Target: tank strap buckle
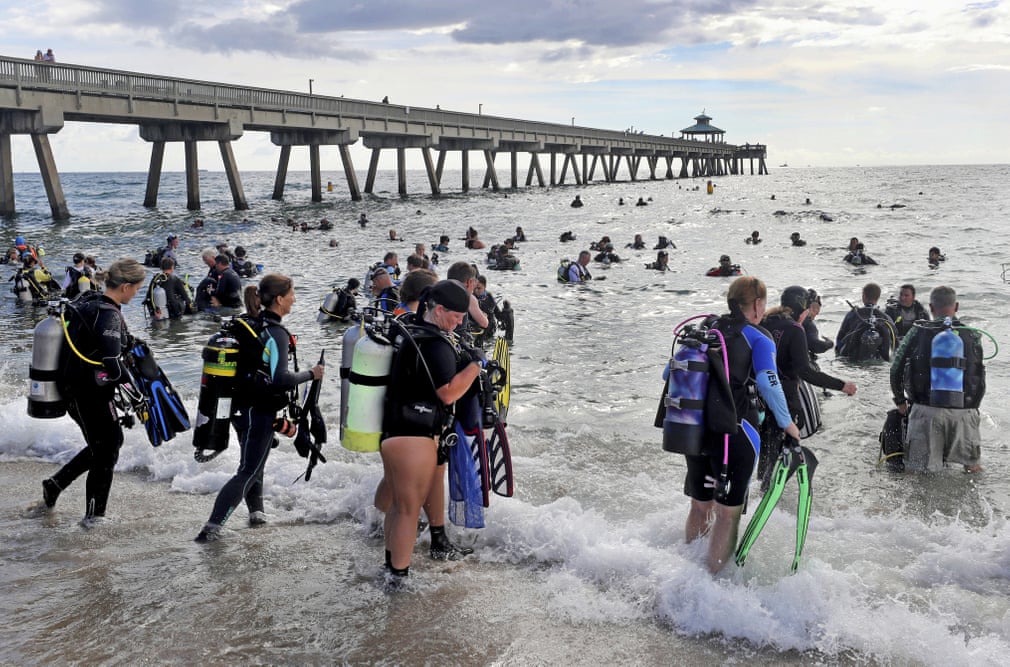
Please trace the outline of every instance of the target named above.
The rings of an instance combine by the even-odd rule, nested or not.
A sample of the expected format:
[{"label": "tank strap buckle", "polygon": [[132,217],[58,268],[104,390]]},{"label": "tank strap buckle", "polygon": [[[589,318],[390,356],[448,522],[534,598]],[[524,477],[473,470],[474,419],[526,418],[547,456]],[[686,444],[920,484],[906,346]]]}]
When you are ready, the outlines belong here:
[{"label": "tank strap buckle", "polygon": [[930,365],[934,368],[954,368],[962,370],[966,368],[966,360],[960,357],[956,358],[935,357],[931,357]]},{"label": "tank strap buckle", "polygon": [[664,399],[664,406],[669,408],[670,407],[677,409],[704,409],[704,401],[676,396],[666,396]]}]

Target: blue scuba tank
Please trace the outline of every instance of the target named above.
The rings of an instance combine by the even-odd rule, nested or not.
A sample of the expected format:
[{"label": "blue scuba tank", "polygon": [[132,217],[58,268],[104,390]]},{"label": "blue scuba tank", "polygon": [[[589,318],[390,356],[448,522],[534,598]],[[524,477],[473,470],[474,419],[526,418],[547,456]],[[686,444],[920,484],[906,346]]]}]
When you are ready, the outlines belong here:
[{"label": "blue scuba tank", "polygon": [[930,405],[934,407],[964,408],[964,375],[965,363],[964,342],[952,328],[951,318],[944,319],[944,329],[933,338],[931,345],[930,374]]},{"label": "blue scuba tank", "polygon": [[666,412],[663,423],[663,450],[695,456],[702,452],[705,428],[704,409],[709,377],[709,362],[706,352],[709,346],[698,333],[687,333],[681,340],[672,358],[664,371],[664,378],[668,380],[668,391],[664,401]]}]

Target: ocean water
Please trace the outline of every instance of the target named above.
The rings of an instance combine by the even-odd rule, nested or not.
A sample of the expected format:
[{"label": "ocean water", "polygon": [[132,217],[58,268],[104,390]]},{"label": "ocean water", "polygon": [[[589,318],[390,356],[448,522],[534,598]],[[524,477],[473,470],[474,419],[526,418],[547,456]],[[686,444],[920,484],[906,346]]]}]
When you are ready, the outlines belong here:
[{"label": "ocean water", "polygon": [[[888,296],[910,281],[926,302],[930,288],[946,283],[958,290],[962,319],[1004,343],[1010,307],[1003,278],[1010,167],[1001,165],[830,169],[775,169],[767,176],[720,177],[708,196],[704,180],[650,181],[458,194],[459,173],[446,173],[442,198],[428,197],[423,172],[409,173],[411,197],[399,199],[393,173],[381,173],[375,196],[350,203],[337,172],[322,204],[310,204],[308,174],[291,173],[284,203],[270,200],[273,173],[242,174],[251,210],[234,212],[223,173],[201,173],[204,229],[190,229],[182,174],[165,174],[157,210],[143,209],[144,173],[64,174],[71,220],[53,223],[38,175],[16,174],[17,216],[0,220],[0,240],[20,234],[45,247],[47,263],[58,273],[80,249],[106,265],[121,255],[137,257],[179,232],[181,270],[202,277],[199,251],[221,240],[246,247],[252,260],[295,278],[298,302],[285,324],[296,334],[303,365],[327,349],[330,368],[323,390],[331,442],[310,483],[294,482],[305,466],[288,442],[272,453],[266,472],[268,528],[246,529],[244,507],[237,510],[222,541],[205,547],[192,543],[219,489],[237,467],[237,444],[208,465],[194,462],[188,433],[154,450],[138,430],[128,431],[110,504],[115,520],[94,530],[82,530],[83,479],[66,492],[51,515],[36,517],[28,508],[40,498],[40,482],[81,447],[80,433],[69,419],[33,420],[24,414],[32,329],[45,312],[19,306],[5,290],[0,308],[0,445],[0,611],[0,663],[538,664],[1004,664],[1010,652],[1010,480],[1006,351],[988,362],[988,394],[982,406],[983,474],[969,476],[953,469],[928,477],[892,475],[879,468],[877,436],[890,403],[886,365],[851,365],[824,354],[821,370],[857,383],[857,394],[822,396],[823,430],[805,443],[818,454],[812,517],[801,569],[789,576],[795,526],[796,489],[790,487],[743,568],[730,567],[713,579],[703,567],[704,543],[684,545],[683,458],[663,452],[653,421],[674,324],[696,313],[724,311],[727,280],[702,277],[723,252],[768,284],[773,299],[791,283],[816,288],[823,296],[820,331],[832,337],[866,281],[878,282]],[[527,232],[518,272],[488,272],[489,290],[517,311],[509,430],[516,477],[515,498],[492,498],[485,530],[449,532],[476,552],[460,564],[429,562],[423,537],[415,553],[410,590],[393,596],[381,591],[381,518],[370,504],[382,468],[378,456],[348,452],[338,445],[340,326],[314,322],[324,293],[395,249],[403,262],[415,242],[435,243],[443,232],[453,239],[442,261],[482,261],[482,252],[465,250],[460,239],[470,225],[490,244],[511,235],[518,224]],[[151,329],[138,302],[124,307],[133,333],[147,339],[194,415],[199,385],[200,349],[219,324],[198,317]],[[555,282],[556,266],[605,234],[612,238],[624,262],[589,268],[604,280],[576,287]],[[653,247],[659,234],[674,240],[668,274],[644,269],[656,252],[623,249],[637,232]],[[849,238],[857,235],[880,266],[855,268],[840,262]],[[334,221],[333,231],[291,232],[270,217]],[[935,270],[925,262],[928,247],[939,245],[949,259]],[[617,198],[650,200],[647,207],[619,206]],[[802,249],[788,245],[793,230],[809,241]],[[755,247],[743,242],[754,229],[766,240]],[[365,230],[353,222],[363,210],[372,222]],[[587,203],[581,210],[568,207],[576,193]],[[557,241],[569,229],[578,237],[572,244]],[[388,242],[391,227],[404,241]]]}]

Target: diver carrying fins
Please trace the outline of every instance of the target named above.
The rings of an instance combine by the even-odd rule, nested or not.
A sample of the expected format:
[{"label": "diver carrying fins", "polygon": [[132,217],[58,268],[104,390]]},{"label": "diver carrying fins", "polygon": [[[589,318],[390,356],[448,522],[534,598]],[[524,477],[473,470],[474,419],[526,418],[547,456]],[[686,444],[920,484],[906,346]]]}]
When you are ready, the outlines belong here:
[{"label": "diver carrying fins", "polygon": [[790,439],[783,432],[782,437],[792,442],[783,441],[780,452],[771,473],[769,485],[745,530],[735,553],[735,563],[742,567],[745,563],[750,551],[779,501],[789,479],[795,475],[798,485],[798,497],[795,551],[791,567],[791,573],[797,570],[804,546],[809,522],[812,499],[811,479],[818,463],[817,459],[811,450],[799,444],[799,441]]}]

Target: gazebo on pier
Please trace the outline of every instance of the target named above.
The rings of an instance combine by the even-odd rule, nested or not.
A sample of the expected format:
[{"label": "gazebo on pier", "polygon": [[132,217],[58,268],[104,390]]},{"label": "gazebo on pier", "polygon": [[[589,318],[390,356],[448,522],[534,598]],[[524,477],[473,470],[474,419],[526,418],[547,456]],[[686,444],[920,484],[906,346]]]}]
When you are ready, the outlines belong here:
[{"label": "gazebo on pier", "polygon": [[699,115],[694,117],[695,125],[689,127],[681,130],[681,138],[697,141],[701,141],[715,143],[725,143],[724,137],[725,131],[714,126],[709,123],[712,119],[703,112]]}]

